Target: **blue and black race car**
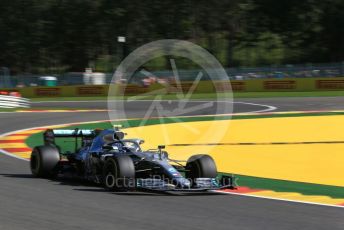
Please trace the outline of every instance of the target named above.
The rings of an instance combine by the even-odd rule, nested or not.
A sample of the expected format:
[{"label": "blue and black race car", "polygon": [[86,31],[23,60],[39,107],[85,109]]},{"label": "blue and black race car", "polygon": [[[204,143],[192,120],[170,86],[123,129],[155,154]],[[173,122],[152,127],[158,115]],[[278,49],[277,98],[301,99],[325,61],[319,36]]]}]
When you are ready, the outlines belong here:
[{"label": "blue and black race car", "polygon": [[[43,133],[44,145],[35,147],[32,152],[30,163],[32,174],[37,177],[47,178],[56,177],[80,177],[94,182],[98,184],[102,184],[105,188],[113,191],[144,190],[165,192],[168,191],[191,192],[216,190],[224,188],[233,188],[233,177],[227,177],[217,178],[217,171],[215,163],[211,156],[207,155],[195,155],[191,157],[186,161],[181,161],[170,159],[167,152],[164,150],[165,146],[160,146],[156,149],[142,150],[141,145],[145,141],[141,139],[125,139],[125,133],[120,130],[118,126],[113,129],[96,130],[86,129],[55,130],[49,129]],[[74,147],[74,151],[62,151],[62,147],[55,143],[57,138],[67,138],[73,141]]]}]

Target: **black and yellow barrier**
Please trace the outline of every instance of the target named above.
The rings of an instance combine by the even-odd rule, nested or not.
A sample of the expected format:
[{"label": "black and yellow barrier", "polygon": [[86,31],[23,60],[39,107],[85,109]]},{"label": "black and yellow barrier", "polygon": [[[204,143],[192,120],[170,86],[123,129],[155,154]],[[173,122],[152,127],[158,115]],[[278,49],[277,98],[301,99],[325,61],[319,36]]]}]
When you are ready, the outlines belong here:
[{"label": "black and yellow barrier", "polygon": [[[119,85],[118,93],[121,95],[134,95],[150,93],[154,94],[155,90],[165,89],[167,93],[176,93],[181,91],[185,93],[191,89],[194,93],[203,93],[228,92],[231,90],[234,92],[296,92],[319,91],[323,91],[344,90],[344,78],[336,77],[338,78],[296,78],[274,79],[258,79],[242,80],[222,81],[201,81],[194,85],[192,81],[181,82],[181,84],[173,83],[166,85],[154,84],[147,87],[131,84],[125,85]],[[57,97],[104,96],[108,96],[109,85],[77,85],[75,86],[62,86],[44,87],[40,86],[34,87],[17,88],[16,91],[19,91],[22,96],[27,98],[44,97]]]},{"label": "black and yellow barrier", "polygon": [[40,97],[69,97],[92,96],[107,96],[109,86],[107,85],[84,85],[82,86],[65,86],[43,87],[41,86],[37,87],[33,87],[17,88],[16,90],[20,92],[23,97],[31,98]]}]

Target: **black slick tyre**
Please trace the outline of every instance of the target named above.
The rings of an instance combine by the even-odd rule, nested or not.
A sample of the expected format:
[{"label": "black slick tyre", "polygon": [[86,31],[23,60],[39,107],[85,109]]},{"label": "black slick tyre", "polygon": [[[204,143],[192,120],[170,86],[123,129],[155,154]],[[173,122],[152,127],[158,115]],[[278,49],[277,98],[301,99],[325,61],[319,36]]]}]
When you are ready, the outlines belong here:
[{"label": "black slick tyre", "polygon": [[104,163],[103,170],[103,182],[104,186],[107,190],[114,191],[125,191],[130,189],[134,187],[132,184],[135,178],[135,169],[133,161],[130,157],[125,155],[113,157],[108,157]]},{"label": "black slick tyre", "polygon": [[30,163],[30,168],[32,173],[35,177],[48,178],[54,177],[56,174],[56,169],[60,160],[60,156],[59,152],[57,148],[53,146],[45,145],[47,146],[39,146],[34,148],[31,154]]}]

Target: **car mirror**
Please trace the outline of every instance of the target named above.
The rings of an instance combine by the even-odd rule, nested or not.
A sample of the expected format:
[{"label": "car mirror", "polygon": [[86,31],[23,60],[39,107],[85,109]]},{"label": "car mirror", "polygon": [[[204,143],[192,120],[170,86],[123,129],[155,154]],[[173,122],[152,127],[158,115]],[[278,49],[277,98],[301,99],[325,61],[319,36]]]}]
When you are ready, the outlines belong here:
[{"label": "car mirror", "polygon": [[118,140],[122,140],[124,137],[125,135],[126,134],[120,131],[116,131],[115,133],[114,131],[113,138],[113,139]]},{"label": "car mirror", "polygon": [[168,152],[164,151],[161,152],[163,153],[161,153],[163,158],[168,159],[169,157]]}]

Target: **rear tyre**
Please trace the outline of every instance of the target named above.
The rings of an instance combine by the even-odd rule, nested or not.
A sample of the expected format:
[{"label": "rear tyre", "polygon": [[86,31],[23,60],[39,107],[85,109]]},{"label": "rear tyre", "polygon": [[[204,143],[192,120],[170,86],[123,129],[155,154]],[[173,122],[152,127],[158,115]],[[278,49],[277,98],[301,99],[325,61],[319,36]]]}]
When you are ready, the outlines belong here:
[{"label": "rear tyre", "polygon": [[56,169],[58,164],[60,160],[60,155],[58,149],[56,148],[57,147],[45,145],[47,146],[43,146],[35,147],[33,150],[31,154],[30,163],[30,168],[32,173],[35,177],[48,178],[54,177],[56,174]]},{"label": "rear tyre", "polygon": [[103,171],[103,182],[105,188],[111,191],[125,191],[130,189],[134,187],[133,183],[135,178],[135,167],[131,157],[124,155],[120,156],[107,158],[104,164]]},{"label": "rear tyre", "polygon": [[195,155],[189,158],[186,165],[186,178],[189,179],[193,180],[196,178],[216,178],[217,174],[217,170],[216,165],[212,157],[208,155],[203,155],[199,154],[201,155]]}]

